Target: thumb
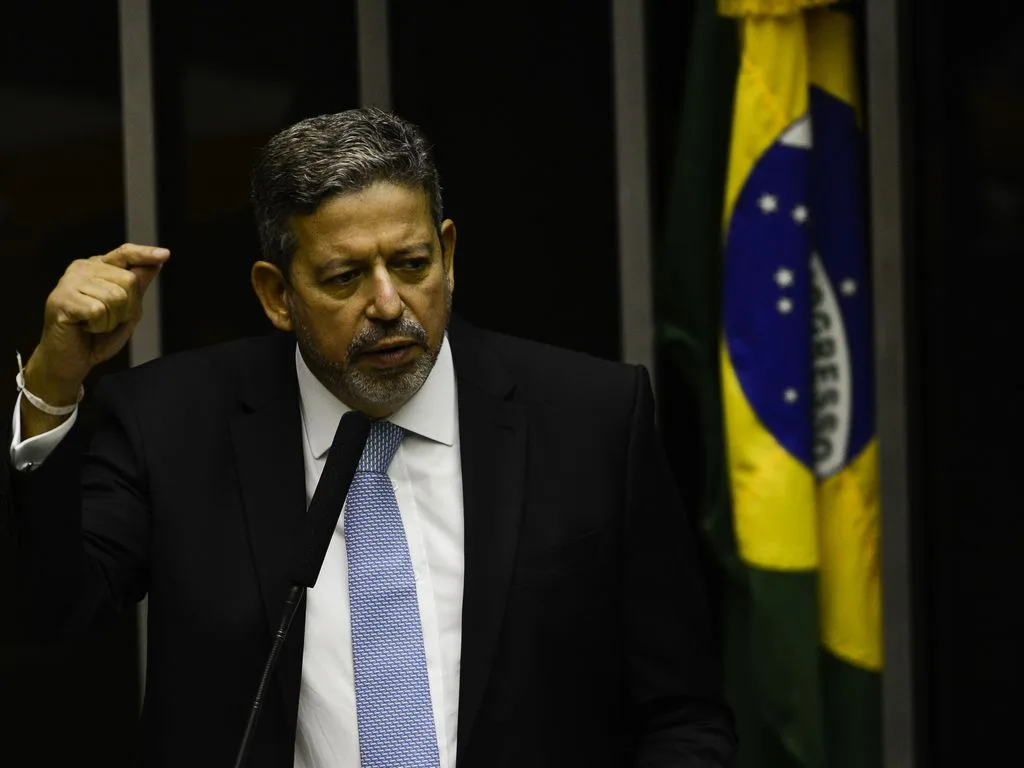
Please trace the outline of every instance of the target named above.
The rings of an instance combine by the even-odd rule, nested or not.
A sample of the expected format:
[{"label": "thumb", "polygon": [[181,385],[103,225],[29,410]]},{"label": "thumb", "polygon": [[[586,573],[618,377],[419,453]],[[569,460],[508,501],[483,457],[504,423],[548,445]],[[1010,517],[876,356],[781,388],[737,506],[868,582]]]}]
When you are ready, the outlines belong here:
[{"label": "thumb", "polygon": [[95,257],[100,260],[111,265],[127,269],[136,266],[150,266],[163,263],[170,257],[170,251],[166,248],[126,243],[101,256]]}]

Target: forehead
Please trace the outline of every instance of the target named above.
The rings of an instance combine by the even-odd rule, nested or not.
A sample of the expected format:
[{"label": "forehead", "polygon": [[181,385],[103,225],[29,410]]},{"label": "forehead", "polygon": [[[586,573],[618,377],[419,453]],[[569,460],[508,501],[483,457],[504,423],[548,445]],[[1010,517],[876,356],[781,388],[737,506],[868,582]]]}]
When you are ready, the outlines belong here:
[{"label": "forehead", "polygon": [[385,182],[376,182],[360,190],[340,194],[327,198],[312,214],[292,216],[291,222],[298,246],[296,256],[304,252],[310,256],[332,253],[344,253],[352,256],[373,254],[378,251],[402,247],[414,241],[432,240],[433,228],[429,199],[424,189]]}]

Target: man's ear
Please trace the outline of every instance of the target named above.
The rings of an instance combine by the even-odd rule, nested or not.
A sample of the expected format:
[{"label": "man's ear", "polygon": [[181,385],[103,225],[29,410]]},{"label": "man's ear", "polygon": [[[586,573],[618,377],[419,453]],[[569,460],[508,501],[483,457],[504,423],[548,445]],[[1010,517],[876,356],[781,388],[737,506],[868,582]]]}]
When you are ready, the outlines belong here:
[{"label": "man's ear", "polygon": [[454,292],[454,275],[453,266],[456,241],[456,230],[454,222],[450,219],[447,219],[441,223],[441,236],[442,258],[446,270],[450,291]]},{"label": "man's ear", "polygon": [[276,328],[283,331],[293,331],[293,324],[289,304],[287,298],[288,284],[278,267],[266,261],[257,261],[253,266],[251,272],[251,283],[267,317]]}]

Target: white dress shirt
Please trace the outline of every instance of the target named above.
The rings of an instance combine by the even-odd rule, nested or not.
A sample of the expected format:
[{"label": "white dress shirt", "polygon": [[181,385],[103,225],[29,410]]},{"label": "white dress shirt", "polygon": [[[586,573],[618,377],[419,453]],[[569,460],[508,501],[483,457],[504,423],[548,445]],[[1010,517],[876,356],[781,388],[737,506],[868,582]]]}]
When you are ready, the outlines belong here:
[{"label": "white dress shirt", "polygon": [[[424,637],[428,677],[442,768],[454,768],[456,757],[461,650],[464,559],[464,522],[456,386],[451,350],[446,338],[433,368],[422,388],[388,420],[404,428],[407,432],[389,468],[409,545]],[[294,759],[295,768],[356,768],[360,765],[343,520],[339,519],[315,588],[307,591],[304,646]],[[314,377],[296,348],[296,367],[301,403],[307,505],[314,494],[340,417],[349,410]],[[30,470],[42,463],[73,426],[77,411],[60,428],[21,442],[20,399],[15,406],[10,460],[18,470]]]},{"label": "white dress shirt", "polygon": [[78,412],[77,408],[62,424],[52,430],[24,441],[21,440],[21,430],[20,417],[22,396],[20,392],[15,404],[12,422],[12,443],[10,449],[10,458],[13,466],[19,471],[30,471],[40,465],[52,452],[64,437],[69,433],[77,418]]},{"label": "white dress shirt", "polygon": [[[387,472],[393,483],[410,550],[425,644],[426,659],[441,765],[445,768],[455,767],[461,645],[464,556],[464,526],[457,404],[452,355],[446,338],[431,373],[419,391],[388,420],[408,431]],[[359,752],[347,575],[347,559],[342,520],[338,523],[315,587],[307,592],[305,636],[295,751],[295,768],[359,767]],[[307,502],[312,498],[337,426],[347,408],[314,377],[297,350],[296,362],[303,417]]]}]

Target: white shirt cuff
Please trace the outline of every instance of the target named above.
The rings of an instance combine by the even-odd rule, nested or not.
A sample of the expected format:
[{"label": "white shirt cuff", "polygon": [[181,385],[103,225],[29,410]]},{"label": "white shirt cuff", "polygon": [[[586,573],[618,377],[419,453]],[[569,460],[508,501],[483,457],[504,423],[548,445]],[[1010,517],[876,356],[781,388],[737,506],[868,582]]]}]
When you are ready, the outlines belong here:
[{"label": "white shirt cuff", "polygon": [[30,471],[35,469],[45,461],[65,436],[69,433],[77,418],[78,408],[59,426],[49,431],[23,441],[21,439],[21,420],[20,416],[22,395],[20,393],[15,404],[12,425],[12,442],[10,448],[10,460],[15,469],[19,471]]}]

